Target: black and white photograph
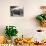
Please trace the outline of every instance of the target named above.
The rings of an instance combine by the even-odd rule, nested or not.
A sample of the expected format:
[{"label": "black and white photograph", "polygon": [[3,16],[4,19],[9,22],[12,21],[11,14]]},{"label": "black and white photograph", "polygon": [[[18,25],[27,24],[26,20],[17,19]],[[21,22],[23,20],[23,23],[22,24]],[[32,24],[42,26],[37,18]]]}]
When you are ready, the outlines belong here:
[{"label": "black and white photograph", "polygon": [[10,16],[25,16],[23,15],[24,13],[23,12],[24,8],[20,6],[10,6]]}]

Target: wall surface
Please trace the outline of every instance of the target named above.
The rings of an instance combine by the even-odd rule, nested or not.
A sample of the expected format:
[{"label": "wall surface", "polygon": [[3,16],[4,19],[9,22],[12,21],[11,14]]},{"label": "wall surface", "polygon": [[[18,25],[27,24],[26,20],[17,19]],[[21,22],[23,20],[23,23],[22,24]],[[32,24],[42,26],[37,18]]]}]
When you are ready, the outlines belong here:
[{"label": "wall surface", "polygon": [[[46,0],[0,0],[0,34],[4,33],[5,26],[8,25],[15,25],[17,27],[18,31],[19,31],[18,36],[21,36],[23,34],[25,36],[31,36],[32,34],[36,34],[36,29],[42,29],[46,30],[45,28],[43,28],[39,27],[38,23],[36,22],[35,17],[36,15],[41,13],[40,6],[45,5],[46,5]],[[10,14],[10,6],[23,6],[24,8],[24,17],[11,17]],[[40,35],[40,37],[41,37],[41,36]]]}]

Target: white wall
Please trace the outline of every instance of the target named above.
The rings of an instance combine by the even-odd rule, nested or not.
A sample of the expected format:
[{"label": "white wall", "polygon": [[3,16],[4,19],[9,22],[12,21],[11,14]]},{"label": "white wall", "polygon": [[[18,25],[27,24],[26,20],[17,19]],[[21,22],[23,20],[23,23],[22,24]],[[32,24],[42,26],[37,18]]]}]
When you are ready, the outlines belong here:
[{"label": "white wall", "polygon": [[[40,27],[38,25],[37,22],[36,22],[35,17],[36,15],[41,13],[40,8],[39,8],[41,5],[46,5],[46,0],[0,0],[0,32],[1,34],[4,33],[4,29],[6,25],[15,25],[17,28],[19,32],[18,34],[20,36],[21,34],[24,34],[26,36],[27,35],[27,36],[31,36],[31,33],[35,33],[36,32],[36,29],[39,29]],[[12,17],[10,16],[10,6],[15,5],[15,6],[18,5],[18,6],[24,6],[24,17]],[[1,32],[2,32],[2,33]]]}]

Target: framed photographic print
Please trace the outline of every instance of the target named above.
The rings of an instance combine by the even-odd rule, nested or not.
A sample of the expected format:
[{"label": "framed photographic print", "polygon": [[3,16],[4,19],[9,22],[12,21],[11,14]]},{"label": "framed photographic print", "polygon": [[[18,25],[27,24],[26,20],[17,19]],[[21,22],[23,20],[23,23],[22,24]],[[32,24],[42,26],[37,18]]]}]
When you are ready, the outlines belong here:
[{"label": "framed photographic print", "polygon": [[23,10],[24,8],[20,6],[10,6],[10,15],[13,16],[23,16],[24,12],[23,14]]}]

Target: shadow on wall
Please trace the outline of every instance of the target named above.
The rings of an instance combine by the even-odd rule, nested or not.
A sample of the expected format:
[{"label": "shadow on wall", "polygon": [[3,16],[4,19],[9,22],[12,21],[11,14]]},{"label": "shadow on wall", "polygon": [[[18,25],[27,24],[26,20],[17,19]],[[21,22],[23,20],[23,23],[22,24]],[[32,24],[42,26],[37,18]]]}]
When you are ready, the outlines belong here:
[{"label": "shadow on wall", "polygon": [[39,27],[40,26],[39,21],[37,21],[35,17],[31,17],[30,19],[31,23],[30,21],[31,24],[36,26]]}]

